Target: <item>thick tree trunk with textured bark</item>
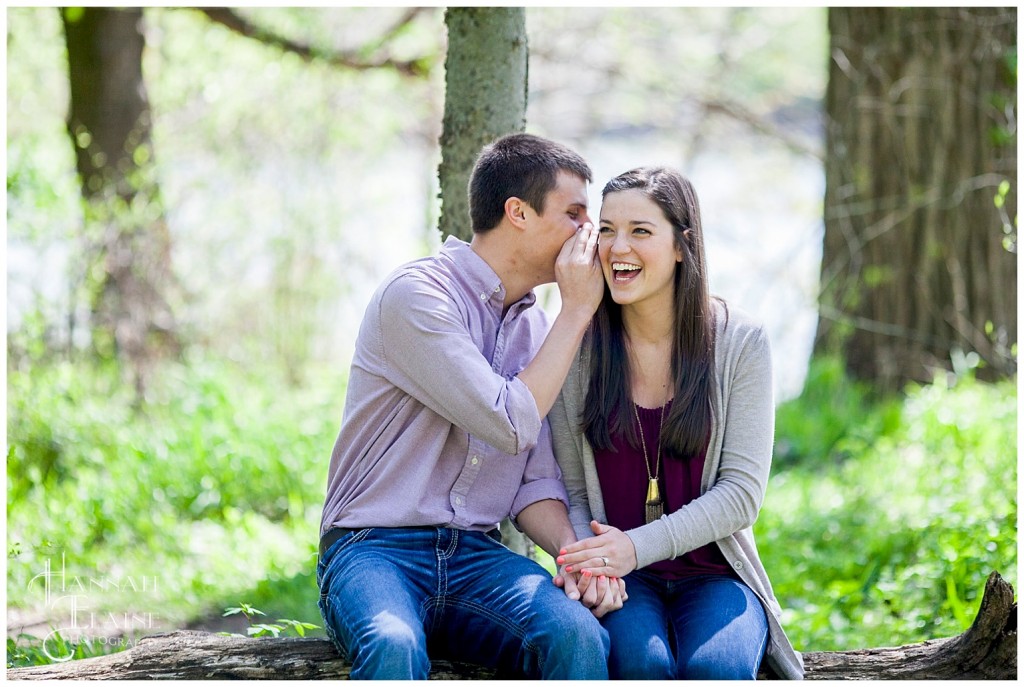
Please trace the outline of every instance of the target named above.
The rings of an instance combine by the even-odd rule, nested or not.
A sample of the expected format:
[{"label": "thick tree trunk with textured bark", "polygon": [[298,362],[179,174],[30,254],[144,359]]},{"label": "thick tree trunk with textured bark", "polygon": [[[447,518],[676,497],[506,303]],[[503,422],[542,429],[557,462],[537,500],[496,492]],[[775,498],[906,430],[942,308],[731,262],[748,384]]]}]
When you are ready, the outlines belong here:
[{"label": "thick tree trunk with textured bark", "polygon": [[[888,8],[832,7],[828,15],[831,55],[827,97],[825,232],[821,279],[821,315],[815,352],[841,352],[852,375],[892,390],[908,380],[932,382],[936,370],[949,370],[980,359],[979,377],[990,379],[1015,373],[1016,311],[1016,8],[948,7]],[[1005,192],[1001,208],[994,201],[1002,183]]]},{"label": "thick tree trunk with textured bark", "polygon": [[[183,631],[146,638],[124,653],[45,666],[7,670],[8,679],[179,679],[196,680],[219,679],[348,679],[350,668],[327,640],[310,638],[256,639],[223,636],[200,632]],[[1017,678],[1017,610],[1012,587],[996,573],[990,574],[981,605],[972,627],[957,637],[899,647],[833,652],[804,652],[806,678],[822,680],[869,679],[992,679],[1009,680]],[[518,677],[475,666],[436,660],[432,662],[431,679],[496,679]]]},{"label": "thick tree trunk with textured bark", "polygon": [[98,280],[90,285],[94,338],[102,351],[105,338],[114,344],[116,351],[131,367],[138,391],[142,392],[151,362],[163,352],[178,350],[174,319],[166,295],[172,280],[170,257],[171,243],[154,175],[150,111],[142,71],[142,59],[145,43],[142,27],[143,13],[141,8],[62,8],[68,58],[71,101],[68,118],[68,132],[75,150],[86,211],[86,255],[100,266]]},{"label": "thick tree trunk with textured bark", "polygon": [[471,237],[467,190],[472,167],[481,148],[499,136],[524,130],[527,96],[527,44],[524,7],[451,7],[444,12],[448,38],[445,102],[441,142],[442,160],[439,166],[439,180],[442,205],[439,226],[443,238],[452,235],[469,241]]}]

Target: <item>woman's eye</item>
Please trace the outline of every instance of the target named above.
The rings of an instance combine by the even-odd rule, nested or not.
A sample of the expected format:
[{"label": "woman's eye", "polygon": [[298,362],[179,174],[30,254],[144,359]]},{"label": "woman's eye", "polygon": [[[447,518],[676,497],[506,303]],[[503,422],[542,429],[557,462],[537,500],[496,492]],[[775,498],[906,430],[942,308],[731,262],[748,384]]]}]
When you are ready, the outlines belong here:
[{"label": "woman's eye", "polygon": [[613,232],[611,228],[607,226],[600,226],[599,229],[599,233],[604,234]]},{"label": "woman's eye", "polygon": [[637,227],[639,228],[635,228],[633,233],[636,234],[642,235],[646,235],[650,233],[647,229]]}]

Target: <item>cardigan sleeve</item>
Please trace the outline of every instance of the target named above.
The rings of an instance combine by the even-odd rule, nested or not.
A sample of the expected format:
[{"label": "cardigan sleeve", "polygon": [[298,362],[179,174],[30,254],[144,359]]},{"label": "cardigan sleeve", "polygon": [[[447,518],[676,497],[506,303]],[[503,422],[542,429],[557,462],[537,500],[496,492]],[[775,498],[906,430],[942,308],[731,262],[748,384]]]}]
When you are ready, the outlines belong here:
[{"label": "cardigan sleeve", "polygon": [[561,392],[548,416],[555,457],[561,470],[569,501],[569,519],[578,540],[593,535],[589,525],[593,517],[588,496],[584,463],[583,446],[584,440],[581,427],[580,364],[580,357],[577,353]]}]

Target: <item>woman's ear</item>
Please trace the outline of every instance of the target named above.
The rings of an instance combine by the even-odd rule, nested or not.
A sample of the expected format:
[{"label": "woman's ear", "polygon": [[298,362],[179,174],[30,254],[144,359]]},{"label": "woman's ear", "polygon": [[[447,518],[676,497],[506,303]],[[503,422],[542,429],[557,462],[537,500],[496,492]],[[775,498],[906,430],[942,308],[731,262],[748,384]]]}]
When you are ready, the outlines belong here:
[{"label": "woman's ear", "polygon": [[683,262],[684,256],[684,244],[689,241],[690,230],[686,228],[681,234],[681,240],[676,242],[674,248],[675,248],[676,262]]}]

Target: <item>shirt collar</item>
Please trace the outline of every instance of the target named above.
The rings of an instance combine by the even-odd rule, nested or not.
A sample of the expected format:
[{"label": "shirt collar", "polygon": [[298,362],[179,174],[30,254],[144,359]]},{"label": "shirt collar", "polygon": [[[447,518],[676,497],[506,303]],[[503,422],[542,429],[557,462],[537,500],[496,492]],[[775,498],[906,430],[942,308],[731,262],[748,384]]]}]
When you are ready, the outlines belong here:
[{"label": "shirt collar", "polygon": [[[441,253],[447,255],[458,268],[467,285],[482,302],[494,301],[500,307],[503,303],[505,295],[505,289],[499,277],[485,260],[474,251],[468,243],[454,236],[449,236],[445,241],[441,249]],[[536,302],[535,292],[531,290],[515,304],[520,309],[528,308]]]}]

